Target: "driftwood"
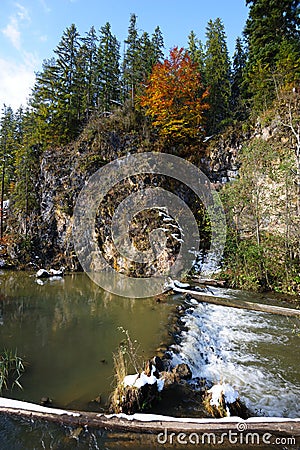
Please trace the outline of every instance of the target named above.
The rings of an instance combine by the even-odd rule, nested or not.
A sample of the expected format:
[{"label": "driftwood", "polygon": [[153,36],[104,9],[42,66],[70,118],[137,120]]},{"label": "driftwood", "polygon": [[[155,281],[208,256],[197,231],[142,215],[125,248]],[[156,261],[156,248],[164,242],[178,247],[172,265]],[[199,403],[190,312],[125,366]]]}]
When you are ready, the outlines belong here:
[{"label": "driftwood", "polygon": [[191,280],[198,283],[199,284],[205,286],[226,287],[226,281],[224,280],[209,279],[197,277],[192,277]]},{"label": "driftwood", "polygon": [[108,431],[124,432],[144,434],[162,433],[166,431],[170,433],[214,433],[218,434],[231,432],[256,433],[260,435],[267,433],[273,433],[274,435],[300,437],[300,419],[262,418],[252,418],[245,420],[235,417],[216,419],[176,418],[158,415],[140,414],[136,414],[132,416],[118,415],[106,415],[101,413],[91,412],[59,410],[54,408],[44,407],[30,403],[0,398],[0,413],[30,419],[43,420],[76,427],[82,427],[87,426],[94,429],[102,429]]},{"label": "driftwood", "polygon": [[[263,312],[280,315],[289,316],[300,317],[300,310],[295,309],[291,308],[280,307],[272,305],[268,305],[257,303],[250,302],[246,301],[239,301],[231,299],[227,299],[218,297],[205,296],[205,300],[202,301],[214,304],[230,307],[241,309],[245,309],[255,311]],[[199,300],[199,297],[203,297],[202,295],[193,293],[192,296]]]},{"label": "driftwood", "polygon": [[198,300],[200,302],[204,302],[223,306],[249,310],[263,312],[280,315],[289,316],[300,317],[300,310],[298,309],[282,307],[277,306],[251,302],[225,298],[219,297],[216,295],[206,295],[206,291],[200,292],[193,289],[173,287],[174,292],[179,293],[187,294]]}]

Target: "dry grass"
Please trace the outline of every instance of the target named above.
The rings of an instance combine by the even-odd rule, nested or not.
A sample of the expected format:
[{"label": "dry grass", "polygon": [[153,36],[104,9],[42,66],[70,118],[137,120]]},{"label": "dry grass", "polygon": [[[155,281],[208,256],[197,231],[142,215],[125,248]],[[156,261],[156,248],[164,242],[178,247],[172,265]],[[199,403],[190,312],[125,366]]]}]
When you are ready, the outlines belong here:
[{"label": "dry grass", "polygon": [[117,351],[113,353],[114,375],[114,381],[115,387],[111,395],[109,400],[110,404],[110,408],[115,412],[120,412],[120,404],[122,399],[125,395],[125,388],[123,382],[124,379],[127,374],[127,364],[123,350],[120,346]]},{"label": "dry grass", "polygon": [[120,344],[117,350],[113,355],[114,371],[114,380],[115,388],[110,397],[110,409],[115,412],[123,412],[122,405],[124,406],[126,402],[138,402],[138,393],[135,397],[136,388],[126,388],[123,382],[126,375],[128,375],[129,371],[135,371],[135,373],[142,373],[143,361],[139,354],[139,346],[137,341],[131,339],[128,330],[124,330],[121,326],[118,329],[125,334],[125,339]]},{"label": "dry grass", "polygon": [[210,400],[211,402],[211,396],[210,394],[206,394],[204,400],[203,399],[203,404],[206,410],[210,416],[217,418],[227,417],[226,405],[224,399],[223,394],[221,399],[219,399],[219,405],[217,408],[215,405],[211,405]]},{"label": "dry grass", "polygon": [[119,347],[117,351],[118,352],[113,353],[113,360],[115,375],[115,380],[117,385],[121,384],[128,373],[127,370],[127,363],[123,349]]}]

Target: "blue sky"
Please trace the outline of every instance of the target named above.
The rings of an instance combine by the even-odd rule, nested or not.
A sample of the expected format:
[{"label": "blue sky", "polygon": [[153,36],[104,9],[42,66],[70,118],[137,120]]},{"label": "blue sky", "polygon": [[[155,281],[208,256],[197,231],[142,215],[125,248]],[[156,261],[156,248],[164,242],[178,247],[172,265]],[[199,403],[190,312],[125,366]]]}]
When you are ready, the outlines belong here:
[{"label": "blue sky", "polygon": [[200,39],[205,41],[205,30],[208,20],[219,17],[223,20],[228,40],[229,53],[233,53],[236,38],[241,35],[248,13],[244,0],[87,0],[0,0],[0,108],[5,104],[11,106],[15,109],[25,103],[35,79],[35,72],[40,70],[42,61],[52,56],[53,50],[58,44],[64,30],[74,22],[82,36],[93,24],[97,30],[108,21],[111,25],[113,32],[122,43],[126,37],[131,13],[135,13],[138,17],[137,22],[138,28],[151,34],[158,24],[164,36],[166,51],[175,46],[183,47],[187,46],[187,37],[192,29]]}]

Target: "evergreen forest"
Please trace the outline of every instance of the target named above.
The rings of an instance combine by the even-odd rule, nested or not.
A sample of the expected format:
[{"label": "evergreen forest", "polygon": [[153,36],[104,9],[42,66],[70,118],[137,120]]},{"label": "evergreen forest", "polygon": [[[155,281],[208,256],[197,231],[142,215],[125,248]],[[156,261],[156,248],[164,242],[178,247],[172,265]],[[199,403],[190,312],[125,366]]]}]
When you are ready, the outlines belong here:
[{"label": "evergreen forest", "polygon": [[[43,213],[46,186],[51,187],[56,203],[56,214],[71,218],[78,191],[84,181],[64,184],[64,174],[69,174],[75,157],[80,171],[88,177],[103,165],[127,153],[152,151],[170,153],[188,160],[203,170],[219,192],[227,217],[227,240],[222,269],[218,275],[232,287],[300,294],[300,6],[298,0],[245,0],[250,12],[241,36],[237,38],[234,54],[229,56],[226,33],[222,18],[207,22],[205,42],[201,41],[193,29],[187,37],[185,48],[165,49],[163,32],[158,25],[154,30],[140,31],[136,14],[130,15],[127,38],[124,43],[119,42],[109,23],[93,26],[82,36],[74,23],[64,30],[51,58],[44,60],[41,71],[37,74],[28,103],[15,111],[8,105],[3,105],[0,121],[0,174],[1,180],[0,209],[1,264],[8,267],[31,268],[59,260],[56,245],[63,231],[58,227],[52,229],[53,240],[45,247],[45,229],[53,224]],[[46,177],[50,166],[53,176],[60,180],[60,187]],[[68,248],[67,253],[71,258],[72,249]]]}]

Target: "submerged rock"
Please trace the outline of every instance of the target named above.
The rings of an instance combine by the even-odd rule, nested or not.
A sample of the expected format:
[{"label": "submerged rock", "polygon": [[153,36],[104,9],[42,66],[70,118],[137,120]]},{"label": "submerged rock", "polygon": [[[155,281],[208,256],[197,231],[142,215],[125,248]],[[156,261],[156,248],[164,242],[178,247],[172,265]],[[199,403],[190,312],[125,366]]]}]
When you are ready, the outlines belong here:
[{"label": "submerged rock", "polygon": [[170,366],[168,370],[166,370],[161,373],[161,377],[163,378],[165,384],[165,388],[169,388],[176,385],[181,384],[186,384],[186,382],[192,378],[192,373],[188,365],[184,363],[181,363],[172,368]]},{"label": "submerged rock", "polygon": [[52,401],[49,397],[45,396],[43,397],[42,397],[40,401],[40,405],[49,407],[50,406],[52,405]]},{"label": "submerged rock", "polygon": [[156,367],[158,372],[162,372],[165,368],[165,366],[163,360],[158,356],[154,356],[151,361],[155,366]]},{"label": "submerged rock", "polygon": [[174,373],[176,381],[186,380],[190,380],[192,377],[192,373],[188,365],[184,363],[182,363],[175,366],[172,371]]},{"label": "submerged rock", "polygon": [[90,401],[89,403],[93,405],[101,405],[102,401],[102,398],[100,393],[99,395]]}]

